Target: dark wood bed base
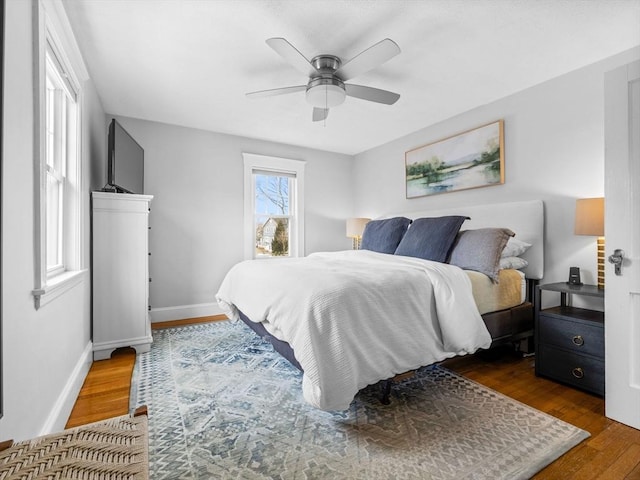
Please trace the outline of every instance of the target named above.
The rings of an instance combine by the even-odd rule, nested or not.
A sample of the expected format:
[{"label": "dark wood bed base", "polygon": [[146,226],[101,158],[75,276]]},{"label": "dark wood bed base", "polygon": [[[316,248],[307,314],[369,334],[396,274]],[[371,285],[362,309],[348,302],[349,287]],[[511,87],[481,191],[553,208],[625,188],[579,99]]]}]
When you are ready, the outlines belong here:
[{"label": "dark wood bed base", "polygon": [[[526,354],[533,353],[534,315],[533,301],[538,280],[527,279],[527,294],[526,301],[518,306],[503,310],[484,314],[482,317],[493,340],[490,348],[510,343],[514,344],[518,350]],[[303,369],[295,357],[293,349],[288,343],[278,339],[269,333],[262,324],[251,321],[243,313],[239,312],[240,319],[246,324],[258,335],[271,343],[276,351],[298,369],[303,372]],[[382,393],[381,400],[382,404],[388,404],[393,379],[382,380]]]},{"label": "dark wood bed base", "polygon": [[287,342],[280,340],[269,333],[265,328],[262,323],[257,323],[250,320],[241,312],[238,313],[242,321],[250,327],[257,335],[270,342],[278,353],[290,362],[294,366],[301,371],[304,371],[295,357],[292,347]]}]

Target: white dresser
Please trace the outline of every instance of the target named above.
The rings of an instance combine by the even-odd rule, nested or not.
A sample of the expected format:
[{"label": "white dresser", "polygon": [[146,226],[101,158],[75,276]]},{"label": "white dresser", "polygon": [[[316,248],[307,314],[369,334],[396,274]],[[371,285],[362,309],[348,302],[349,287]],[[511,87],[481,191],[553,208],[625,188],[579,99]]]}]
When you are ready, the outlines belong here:
[{"label": "white dresser", "polygon": [[100,192],[92,192],[92,232],[93,350],[94,361],[109,358],[115,349],[121,347],[133,347],[139,353],[148,351],[152,342],[149,313],[149,261],[149,245],[148,240],[150,203],[154,196]]}]

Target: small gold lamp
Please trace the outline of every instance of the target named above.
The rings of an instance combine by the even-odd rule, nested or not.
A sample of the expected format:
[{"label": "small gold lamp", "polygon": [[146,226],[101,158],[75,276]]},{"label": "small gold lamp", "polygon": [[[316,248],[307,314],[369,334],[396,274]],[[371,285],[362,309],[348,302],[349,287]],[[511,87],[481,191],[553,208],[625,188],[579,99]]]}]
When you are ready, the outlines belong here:
[{"label": "small gold lamp", "polygon": [[364,229],[366,225],[370,220],[369,218],[348,218],[346,224],[346,235],[348,238],[352,238],[352,249],[356,250],[360,248],[360,243]]},{"label": "small gold lamp", "polygon": [[575,235],[582,235],[597,236],[597,280],[598,288],[604,288],[604,270],[605,266],[604,262],[605,252],[604,223],[604,197],[576,199],[575,228]]}]

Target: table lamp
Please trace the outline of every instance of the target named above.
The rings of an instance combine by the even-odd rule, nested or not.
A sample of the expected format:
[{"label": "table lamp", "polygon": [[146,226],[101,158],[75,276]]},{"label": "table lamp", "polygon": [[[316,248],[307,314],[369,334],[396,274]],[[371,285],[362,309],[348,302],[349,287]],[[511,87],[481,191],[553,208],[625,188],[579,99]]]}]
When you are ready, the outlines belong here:
[{"label": "table lamp", "polygon": [[369,218],[348,218],[346,224],[346,235],[348,238],[352,238],[352,249],[356,250],[360,248],[360,243],[364,229],[366,225],[370,220]]},{"label": "table lamp", "polygon": [[604,270],[605,266],[604,262],[605,252],[604,223],[604,197],[576,199],[575,228],[575,235],[582,235],[597,236],[597,282],[598,288],[604,288]]}]

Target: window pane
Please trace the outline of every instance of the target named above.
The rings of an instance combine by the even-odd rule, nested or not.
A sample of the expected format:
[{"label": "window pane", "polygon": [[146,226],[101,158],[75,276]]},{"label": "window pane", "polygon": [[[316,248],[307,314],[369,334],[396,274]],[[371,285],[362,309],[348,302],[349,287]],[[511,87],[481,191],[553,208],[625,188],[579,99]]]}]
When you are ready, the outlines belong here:
[{"label": "window pane", "polygon": [[272,255],[277,256],[289,256],[289,218],[280,218],[276,220],[277,224],[275,231],[274,236],[272,243]]},{"label": "window pane", "polygon": [[289,256],[289,218],[284,218],[261,215],[256,215],[255,220],[256,236],[255,253],[255,257]]},{"label": "window pane", "polygon": [[53,167],[54,163],[54,149],[55,127],[54,114],[55,116],[55,88],[48,74],[47,76],[46,81],[46,100],[45,104],[46,114],[46,124],[45,128],[46,136],[46,144],[45,148],[46,154],[46,164]]},{"label": "window pane", "polygon": [[255,188],[255,206],[254,217],[255,239],[255,257],[289,256],[289,249],[290,237],[289,233],[290,217],[290,194],[291,177],[284,175],[271,175],[260,172],[254,174]]},{"label": "window pane", "polygon": [[255,193],[256,197],[255,204],[255,214],[289,215],[289,207],[290,203],[289,194],[289,178],[285,176],[255,174]]},{"label": "window pane", "polygon": [[55,268],[61,264],[61,247],[60,243],[61,237],[61,198],[62,189],[60,183],[52,176],[47,173],[47,185],[46,198],[47,202],[46,217],[46,230],[47,244],[46,261],[47,269]]}]

